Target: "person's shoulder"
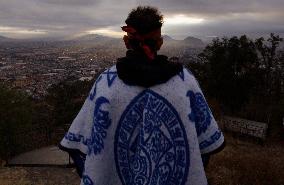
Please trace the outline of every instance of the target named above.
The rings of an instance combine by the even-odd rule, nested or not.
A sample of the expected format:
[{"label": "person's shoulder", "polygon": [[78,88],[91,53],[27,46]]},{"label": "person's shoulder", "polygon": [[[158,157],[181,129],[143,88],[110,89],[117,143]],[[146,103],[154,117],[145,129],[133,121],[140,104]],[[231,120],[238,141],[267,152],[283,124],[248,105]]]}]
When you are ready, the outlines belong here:
[{"label": "person's shoulder", "polygon": [[100,73],[99,76],[100,76],[110,73],[117,73],[116,65],[112,65],[112,66],[105,68],[104,68],[98,72]]},{"label": "person's shoulder", "polygon": [[194,75],[191,71],[191,70],[183,66],[183,68],[179,74],[178,74],[182,79],[183,81],[188,82],[195,80],[196,80],[195,76]]},{"label": "person's shoulder", "polygon": [[117,73],[116,65],[113,65],[113,66],[106,68],[100,69],[97,74],[95,78],[95,82],[99,79],[100,79],[104,76],[116,75]]},{"label": "person's shoulder", "polygon": [[194,74],[193,74],[189,68],[183,67],[183,69],[181,73],[179,75],[183,80],[185,86],[190,87],[192,89],[200,89],[200,86],[198,81]]},{"label": "person's shoulder", "polygon": [[103,69],[99,70],[99,71],[96,76],[95,78],[94,76],[94,82],[91,91],[94,95],[93,96],[99,92],[105,92],[112,87],[115,81],[117,76],[117,72],[116,67],[114,64],[113,66]]}]

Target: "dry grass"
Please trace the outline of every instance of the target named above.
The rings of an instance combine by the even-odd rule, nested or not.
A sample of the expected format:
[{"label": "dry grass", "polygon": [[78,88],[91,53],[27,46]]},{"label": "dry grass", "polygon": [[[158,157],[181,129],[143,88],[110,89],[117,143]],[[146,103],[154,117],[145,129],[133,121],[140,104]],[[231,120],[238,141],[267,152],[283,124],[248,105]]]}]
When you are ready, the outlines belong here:
[{"label": "dry grass", "polygon": [[284,185],[284,141],[279,140],[275,141],[269,141],[265,142],[263,146],[250,141],[239,140],[241,138],[236,138],[226,133],[226,138],[227,144],[226,148],[221,152],[212,157],[208,166],[206,170],[209,183],[212,185]]}]

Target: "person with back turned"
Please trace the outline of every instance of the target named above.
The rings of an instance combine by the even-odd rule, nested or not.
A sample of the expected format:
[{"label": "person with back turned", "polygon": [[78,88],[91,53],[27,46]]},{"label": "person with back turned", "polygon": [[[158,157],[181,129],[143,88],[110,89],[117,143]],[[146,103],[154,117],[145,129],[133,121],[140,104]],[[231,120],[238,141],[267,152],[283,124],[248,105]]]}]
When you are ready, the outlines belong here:
[{"label": "person with back turned", "polygon": [[203,94],[193,74],[180,63],[170,62],[166,56],[156,54],[163,44],[163,39],[161,35],[161,29],[163,22],[163,16],[156,8],[145,6],[140,6],[130,12],[122,29],[126,34],[123,38],[127,49],[126,56],[118,59],[116,64],[105,71],[98,77],[80,111],[60,144],[61,149],[69,152],[76,166],[81,179],[81,184],[88,185],[208,185],[204,169],[209,160],[209,156],[221,150],[224,146],[224,138],[207,104]]}]

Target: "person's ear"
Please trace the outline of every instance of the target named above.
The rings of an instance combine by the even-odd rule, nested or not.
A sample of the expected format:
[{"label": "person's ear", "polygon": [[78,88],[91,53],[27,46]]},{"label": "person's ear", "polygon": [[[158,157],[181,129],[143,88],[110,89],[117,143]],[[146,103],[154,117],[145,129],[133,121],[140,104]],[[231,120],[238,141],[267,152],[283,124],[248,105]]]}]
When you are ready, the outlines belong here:
[{"label": "person's ear", "polygon": [[129,39],[127,35],[124,35],[123,39],[126,47],[127,49],[131,49],[129,42]]},{"label": "person's ear", "polygon": [[157,50],[161,50],[160,49],[163,44],[163,37],[161,37],[157,42]]}]

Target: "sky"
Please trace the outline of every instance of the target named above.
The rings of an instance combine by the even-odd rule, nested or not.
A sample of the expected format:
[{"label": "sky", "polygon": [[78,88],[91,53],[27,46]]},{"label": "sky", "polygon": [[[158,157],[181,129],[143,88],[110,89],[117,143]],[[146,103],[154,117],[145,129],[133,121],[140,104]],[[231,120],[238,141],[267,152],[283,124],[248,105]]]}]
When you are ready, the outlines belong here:
[{"label": "sky", "polygon": [[49,37],[78,36],[91,33],[117,37],[121,37],[123,33],[120,28],[131,10],[139,5],[148,5],[157,7],[164,16],[164,24],[162,32],[176,39],[182,39],[188,36],[193,36],[201,38],[210,38],[245,34],[249,35],[264,36],[272,32],[277,34],[284,35],[284,0],[0,0],[0,35],[15,38]]}]

